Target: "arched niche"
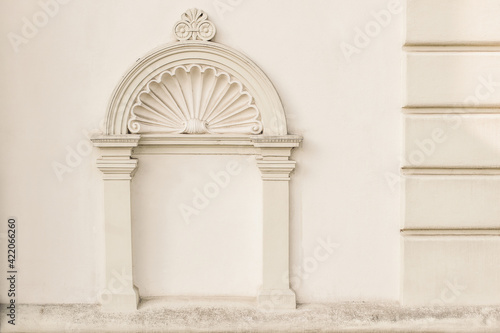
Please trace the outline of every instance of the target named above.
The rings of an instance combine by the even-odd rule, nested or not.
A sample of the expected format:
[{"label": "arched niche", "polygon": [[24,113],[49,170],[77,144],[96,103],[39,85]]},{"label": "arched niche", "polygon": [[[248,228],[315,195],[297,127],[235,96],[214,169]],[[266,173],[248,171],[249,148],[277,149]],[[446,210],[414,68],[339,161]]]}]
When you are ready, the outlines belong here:
[{"label": "arched niche", "polygon": [[[288,134],[284,110],[277,91],[262,70],[244,55],[224,45],[211,42],[217,30],[202,10],[192,9],[182,15],[182,20],[175,24],[174,33],[179,41],[158,48],[139,60],[124,76],[113,93],[106,115],[106,132],[91,139],[101,152],[96,164],[103,174],[104,184],[106,263],[106,286],[114,284],[118,274],[132,276],[132,242],[130,182],[139,164],[140,156],[146,154],[216,154],[255,155],[262,175],[263,201],[262,287],[256,298],[258,305],[272,309],[295,308],[295,295],[289,284],[289,180],[296,163],[290,159],[292,149],[300,145],[301,137]],[[122,311],[135,310],[140,300],[139,290],[135,287],[132,279],[126,281],[122,278],[120,287],[100,297],[103,309],[109,311]]]},{"label": "arched niche", "polygon": [[152,52],[140,60],[123,78],[115,90],[107,112],[106,125],[106,135],[129,134],[128,121],[132,107],[137,101],[138,95],[146,88],[148,83],[157,78],[163,73],[170,71],[177,67],[195,65],[215,68],[221,72],[229,75],[242,84],[254,100],[257,108],[261,113],[264,130],[263,134],[267,136],[278,136],[287,135],[286,119],[282,104],[278,94],[268,77],[252,61],[242,54],[224,45],[212,42],[198,41],[185,41],[167,45]]}]

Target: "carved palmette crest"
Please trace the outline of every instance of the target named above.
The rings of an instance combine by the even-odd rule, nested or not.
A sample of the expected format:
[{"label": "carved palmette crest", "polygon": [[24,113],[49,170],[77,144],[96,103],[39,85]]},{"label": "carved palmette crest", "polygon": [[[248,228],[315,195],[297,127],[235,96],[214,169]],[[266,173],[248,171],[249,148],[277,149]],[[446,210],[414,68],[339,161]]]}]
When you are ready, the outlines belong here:
[{"label": "carved palmette crest", "polygon": [[131,133],[202,134],[260,134],[263,130],[260,113],[253,101],[253,97],[247,92],[243,84],[228,74],[212,66],[203,66],[194,64],[187,66],[179,66],[164,72],[150,81],[140,93],[132,109],[131,117],[128,124],[128,128]]},{"label": "carved palmette crest", "polygon": [[175,35],[179,41],[194,40],[210,41],[216,34],[216,30],[215,26],[212,22],[208,21],[208,15],[204,11],[197,9],[189,9],[181,16],[182,20],[176,23],[173,30]]}]

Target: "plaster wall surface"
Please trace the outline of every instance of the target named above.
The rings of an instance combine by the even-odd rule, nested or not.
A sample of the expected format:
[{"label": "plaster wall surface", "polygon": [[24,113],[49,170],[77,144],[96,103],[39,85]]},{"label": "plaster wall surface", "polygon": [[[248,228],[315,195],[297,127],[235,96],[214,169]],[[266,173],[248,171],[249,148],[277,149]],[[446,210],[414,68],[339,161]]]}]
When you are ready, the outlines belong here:
[{"label": "plaster wall surface", "polygon": [[[0,171],[1,191],[0,210],[2,218],[13,215],[18,218],[19,303],[95,303],[104,286],[104,224],[102,178],[95,165],[96,153],[87,137],[100,129],[108,101],[119,79],[135,61],[155,47],[175,40],[171,32],[173,25],[187,8],[196,7],[205,10],[219,31],[214,39],[246,54],[260,66],[276,86],[285,107],[290,133],[305,136],[304,145],[293,153],[297,168],[291,182],[291,278],[298,302],[328,302],[350,300],[395,301],[399,299],[400,155],[402,143],[401,101],[402,5],[384,0],[362,1],[319,0],[233,1],[191,0],[187,1],[133,0],[109,1],[87,0],[58,1],[60,6],[51,8],[47,22],[37,21],[40,26],[30,30],[31,21],[43,19],[43,7],[51,1],[26,1],[0,0],[0,78],[2,119],[0,123],[2,162]],[[146,295],[213,294],[249,296],[258,285],[260,226],[254,223],[259,210],[260,190],[257,169],[250,166],[231,182],[190,225],[184,224],[176,209],[168,211],[166,201],[188,199],[194,188],[204,186],[211,171],[218,172],[230,158],[168,156],[157,161],[141,156],[137,176],[132,185],[133,205],[134,255],[138,286]],[[400,8],[390,13],[384,24],[361,44],[358,34],[377,22],[375,15],[389,8]],[[314,255],[327,242],[333,250],[326,260],[320,261]],[[0,224],[0,233],[5,244],[6,224]],[[1,292],[0,301],[6,302],[6,294]],[[14,41],[12,33],[24,39]],[[6,268],[2,259],[0,269]]]}]

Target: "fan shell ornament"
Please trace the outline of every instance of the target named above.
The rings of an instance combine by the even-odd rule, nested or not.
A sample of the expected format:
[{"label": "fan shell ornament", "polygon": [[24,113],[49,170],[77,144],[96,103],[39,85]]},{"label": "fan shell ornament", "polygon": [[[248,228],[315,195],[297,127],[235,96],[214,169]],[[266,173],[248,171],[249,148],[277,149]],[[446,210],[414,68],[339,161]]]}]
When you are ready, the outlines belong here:
[{"label": "fan shell ornament", "polygon": [[263,130],[261,115],[255,104],[253,98],[241,83],[228,74],[214,67],[193,64],[188,66],[178,66],[162,73],[148,83],[138,96],[136,102],[133,106],[128,124],[129,131],[134,134],[162,133],[169,134],[239,134],[252,135],[261,134]]}]

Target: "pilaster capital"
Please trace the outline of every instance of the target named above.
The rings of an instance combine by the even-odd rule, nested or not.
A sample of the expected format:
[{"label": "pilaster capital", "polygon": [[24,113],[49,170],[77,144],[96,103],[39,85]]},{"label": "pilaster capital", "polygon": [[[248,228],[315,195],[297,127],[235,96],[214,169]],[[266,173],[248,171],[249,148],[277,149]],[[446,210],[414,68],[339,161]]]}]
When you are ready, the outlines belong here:
[{"label": "pilaster capital", "polygon": [[140,135],[100,135],[94,137],[91,139],[95,146],[99,148],[101,156],[96,163],[98,168],[103,174],[103,179],[108,180],[131,180],[139,162],[135,159],[131,159],[131,156],[135,147],[137,147],[140,139]]},{"label": "pilaster capital", "polygon": [[135,173],[138,163],[138,159],[98,159],[96,163],[98,168],[103,174],[103,180],[131,180]]},{"label": "pilaster capital", "polygon": [[252,140],[254,147],[259,148],[260,158],[264,160],[288,160],[291,154],[292,149],[300,146],[302,140],[301,136],[294,135],[272,136],[266,136],[261,135],[257,136],[252,136]]},{"label": "pilaster capital", "polygon": [[260,135],[258,136],[253,136],[252,141],[254,145],[259,151],[259,155],[257,159],[257,165],[261,172],[263,180],[280,181],[288,181],[290,178],[290,174],[295,168],[296,162],[289,160],[293,148],[299,147],[302,141],[302,137],[297,135],[267,136]]},{"label": "pilaster capital", "polygon": [[279,181],[286,181],[290,180],[290,176],[291,172],[295,169],[296,162],[289,160],[258,160],[257,165],[262,175],[262,180]]},{"label": "pilaster capital", "polygon": [[99,148],[101,155],[101,159],[130,159],[134,148],[138,146],[139,141],[141,137],[140,135],[126,134],[128,135],[99,135],[92,138],[91,140],[94,144],[94,146]]}]

